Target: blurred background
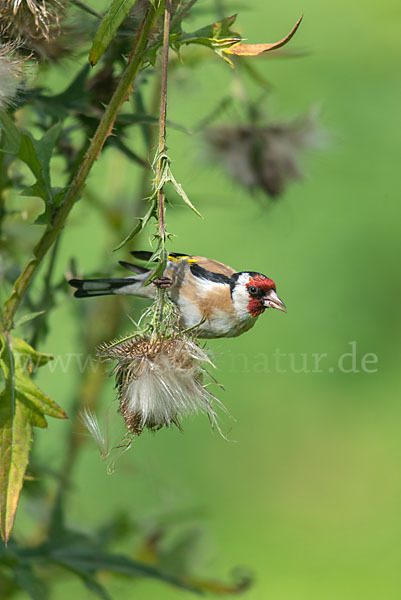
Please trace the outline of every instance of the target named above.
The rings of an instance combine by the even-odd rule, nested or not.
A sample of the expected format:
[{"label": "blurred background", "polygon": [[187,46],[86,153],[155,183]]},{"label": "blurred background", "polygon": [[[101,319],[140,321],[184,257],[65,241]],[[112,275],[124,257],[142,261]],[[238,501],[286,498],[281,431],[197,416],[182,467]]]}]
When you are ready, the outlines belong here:
[{"label": "blurred background", "polygon": [[[272,120],[290,120],[318,106],[326,144],[303,155],[304,180],[291,184],[277,201],[243,188],[219,166],[201,137],[169,128],[167,141],[175,175],[202,214],[204,221],[176,202],[167,212],[168,230],[175,234],[169,250],[213,257],[238,269],[261,271],[276,281],[278,292],[287,305],[288,315],[268,310],[250,332],[238,338],[207,342],[216,359],[216,376],[226,389],[218,394],[235,420],[221,415],[222,428],[230,441],[223,440],[202,416],[185,421],[183,434],[175,429],[143,434],[117,462],[114,474],[108,474],[92,441],[83,446],[68,495],[68,519],[79,527],[91,529],[117,512],[133,518],[145,530],[149,523],[177,520],[166,543],[198,544],[189,557],[198,576],[210,579],[228,579],[234,566],[252,572],[255,582],[246,593],[247,600],[399,599],[401,584],[401,519],[400,292],[400,96],[401,6],[394,0],[356,2],[300,1],[238,3],[225,1],[225,15],[240,12],[235,28],[251,43],[275,41],[284,36],[303,12],[304,20],[289,47],[300,56],[255,58],[257,70],[273,85],[260,107]],[[81,274],[122,275],[116,263],[129,257],[129,246],[113,254],[116,242],[95,203],[108,207],[107,219],[113,219],[113,208],[135,202],[142,171],[112,149],[100,157],[90,177],[85,198],[73,209],[57,258],[57,271],[61,278],[73,257]],[[172,71],[168,103],[169,119],[191,130],[212,112],[226,94],[236,93],[238,83],[228,65],[214,57],[187,71],[185,48],[181,66]],[[65,357],[81,351],[82,341],[114,314],[117,298],[104,298],[82,305],[70,295],[51,314],[51,333],[41,349]],[[80,370],[74,357],[67,368],[40,369],[39,385],[68,411]],[[113,598],[185,598],[187,593],[148,580],[104,579]],[[59,468],[66,445],[66,423],[50,419],[48,430],[36,430],[37,458],[51,470]],[[78,580],[57,583],[54,598],[87,598],[89,593]],[[101,393],[101,412],[116,408],[112,380],[108,379]],[[62,91],[77,65],[66,62],[54,80],[54,92]],[[22,533],[35,501],[29,498],[17,514],[17,529]],[[202,11],[210,2],[200,2],[191,20],[191,30],[208,22]],[[135,319],[144,305],[129,299],[119,306]],[[229,108],[218,117],[221,124],[235,124],[236,113]],[[261,90],[249,81],[244,84],[251,99],[257,99]],[[138,247],[148,249],[148,233],[144,233]],[[121,229],[127,235],[133,221],[127,218]],[[127,315],[121,332],[132,327]],[[96,310],[102,311],[102,323],[97,323]],[[316,369],[316,354],[325,354]],[[129,549],[133,541],[128,537],[123,543]]]}]

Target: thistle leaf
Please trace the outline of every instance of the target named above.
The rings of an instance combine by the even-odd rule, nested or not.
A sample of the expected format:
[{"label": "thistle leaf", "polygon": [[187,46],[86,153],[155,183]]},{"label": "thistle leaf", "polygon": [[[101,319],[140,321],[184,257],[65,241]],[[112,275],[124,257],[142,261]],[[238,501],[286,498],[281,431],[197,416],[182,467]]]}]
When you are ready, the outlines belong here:
[{"label": "thistle leaf", "polygon": [[47,311],[41,310],[43,311],[40,311],[29,313],[25,315],[15,322],[14,327],[17,327],[22,325],[32,320],[45,313]]},{"label": "thistle leaf", "polygon": [[0,532],[5,544],[10,537],[20,494],[29,457],[29,453],[32,440],[32,426],[47,427],[44,414],[58,418],[67,418],[65,412],[50,398],[35,385],[30,376],[36,368],[47,363],[53,357],[38,352],[23,340],[6,335],[0,335],[0,367],[4,375],[5,385],[0,395]]},{"label": "thistle leaf", "polygon": [[61,132],[61,123],[54,124],[38,141],[30,134],[18,129],[10,117],[4,111],[0,111],[0,129],[3,133],[5,138],[3,146],[0,151],[12,155],[21,160],[27,165],[36,179],[35,183],[24,190],[23,195],[42,197],[46,205],[45,212],[39,218],[38,223],[49,224],[55,207],[59,206],[64,196],[65,190],[51,187],[50,172],[50,162],[54,148],[57,142]]},{"label": "thistle leaf", "polygon": [[3,110],[0,110],[0,129],[3,133],[4,140],[3,145],[2,151],[9,154],[16,155],[19,149],[21,141],[21,134],[11,117]]},{"label": "thistle leaf", "polygon": [[228,48],[234,44],[241,42],[242,38],[239,34],[231,31],[231,27],[236,19],[237,15],[235,14],[190,33],[184,32],[177,36],[172,45],[178,51],[182,45],[195,44],[205,45],[221,56],[221,52],[224,48]]},{"label": "thistle leaf", "polygon": [[123,240],[118,246],[113,249],[113,251],[117,251],[121,248],[143,230],[149,221],[152,216],[157,216],[155,215],[156,205],[155,200],[152,196],[151,201],[151,206],[145,216],[138,219],[138,223],[136,225],[132,230]]},{"label": "thistle leaf", "polygon": [[0,462],[1,466],[0,473],[0,532],[5,544],[8,541],[12,530],[19,498],[28,461],[32,438],[32,425],[28,408],[22,402],[16,402],[11,385],[7,385],[0,395]]},{"label": "thistle leaf", "polygon": [[101,22],[95,35],[88,59],[91,66],[96,65],[114,37],[117,30],[123,21],[128,15],[137,0],[112,0],[112,1],[104,17]]},{"label": "thistle leaf", "polygon": [[200,217],[203,219],[203,217],[201,214],[195,207],[191,202],[188,197],[181,184],[178,183],[174,177],[170,169],[169,170],[169,175],[168,179],[172,184],[174,188],[177,193],[183,200],[188,207]]},{"label": "thistle leaf", "polygon": [[[12,345],[17,364],[17,366],[21,366],[27,368],[31,372],[37,368],[46,364],[55,357],[51,356],[53,355],[38,352],[33,348],[24,340],[22,338],[12,337]],[[25,357],[25,360],[23,365],[20,364],[20,358],[22,358]],[[31,363],[29,363],[29,358],[31,359]]]},{"label": "thistle leaf", "polygon": [[34,405],[34,406],[41,414],[51,416],[55,418],[64,419],[68,418],[64,410],[59,405],[43,392],[40,389],[24,371],[20,369],[17,369],[15,377],[15,389],[27,400]]},{"label": "thistle leaf", "polygon": [[242,56],[254,56],[273,50],[277,49],[287,44],[294,35],[299,27],[303,17],[302,15],[297,22],[290,32],[283,38],[277,42],[273,43],[257,44],[248,44],[238,43],[228,48],[223,49],[222,51],[227,54]]}]

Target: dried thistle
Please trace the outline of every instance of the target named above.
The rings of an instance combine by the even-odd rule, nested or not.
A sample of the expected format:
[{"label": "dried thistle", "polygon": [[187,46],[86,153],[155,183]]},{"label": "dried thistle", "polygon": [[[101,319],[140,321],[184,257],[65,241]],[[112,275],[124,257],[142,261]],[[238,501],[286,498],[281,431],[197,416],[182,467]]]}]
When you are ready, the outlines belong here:
[{"label": "dried thistle", "polygon": [[68,3],[57,0],[1,0],[0,5],[0,30],[3,39],[18,43],[29,55],[34,54],[38,59],[47,60],[55,60],[71,52],[79,33],[77,27],[71,24],[67,24],[63,21]]},{"label": "dried thistle", "polygon": [[[112,372],[115,376],[119,411],[123,418],[127,429],[127,435],[124,439],[123,447],[129,447],[134,437],[140,435],[145,428],[155,432],[163,427],[177,426],[181,431],[181,419],[193,413],[203,413],[207,415],[211,424],[218,427],[214,404],[222,405],[208,389],[208,384],[204,381],[215,382],[206,369],[206,365],[214,367],[205,350],[197,343],[195,333],[182,330],[179,325],[179,315],[174,305],[159,292],[157,300],[146,312],[142,320],[146,323],[136,333],[121,340],[104,344],[96,350],[100,360],[118,361]],[[83,414],[82,420],[97,442],[103,458],[107,457],[110,451],[105,449],[105,438],[93,414]]]},{"label": "dried thistle", "polygon": [[17,53],[18,46],[15,44],[8,43],[4,44],[0,44],[0,109],[5,109],[10,105],[12,105],[22,84],[21,79],[22,80],[24,60],[19,57]]},{"label": "dried thistle", "polygon": [[287,123],[272,123],[267,125],[247,124],[209,128],[206,134],[206,138],[214,156],[221,160],[231,176],[243,186],[254,190],[259,188],[272,197],[276,197],[282,194],[289,181],[302,178],[302,170],[300,166],[299,154],[303,149],[318,145],[318,129],[312,114]]},{"label": "dried thistle", "polygon": [[112,347],[100,349],[99,355],[104,358],[118,361],[114,370],[119,402],[119,411],[123,417],[128,431],[133,434],[139,435],[145,427],[153,431],[174,425],[181,429],[180,419],[194,412],[203,412],[207,414],[211,422],[217,419],[211,402],[216,399],[203,384],[203,377],[206,373],[203,365],[210,362],[205,351],[192,340],[178,334],[167,339],[160,337],[137,337]]}]

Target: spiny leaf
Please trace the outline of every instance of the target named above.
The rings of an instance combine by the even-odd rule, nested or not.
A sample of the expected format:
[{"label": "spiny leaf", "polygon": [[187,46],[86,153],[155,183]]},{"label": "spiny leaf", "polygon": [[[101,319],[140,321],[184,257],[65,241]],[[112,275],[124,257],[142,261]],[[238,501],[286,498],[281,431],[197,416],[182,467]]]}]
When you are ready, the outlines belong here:
[{"label": "spiny leaf", "polygon": [[89,63],[93,66],[97,63],[111,42],[117,30],[123,21],[128,15],[137,0],[112,0],[107,12],[102,20],[96,33],[93,42],[89,55]]},{"label": "spiny leaf", "polygon": [[224,49],[223,52],[227,54],[231,54],[241,56],[255,56],[269,51],[274,50],[283,46],[289,42],[296,32],[302,20],[303,14],[297,22],[290,32],[282,39],[275,43],[255,44],[247,44],[239,43],[234,45],[229,48]]},{"label": "spiny leaf", "polygon": [[46,217],[43,221],[46,224],[50,223],[54,208],[58,207],[64,196],[65,190],[51,187],[50,172],[50,162],[54,148],[61,132],[61,124],[55,124],[38,140],[32,137],[31,134],[20,130],[16,127],[12,120],[4,111],[0,111],[0,127],[5,137],[5,142],[0,151],[13,155],[23,161],[29,168],[36,179],[35,183],[30,187],[25,189],[23,193],[27,195],[40,197],[45,201],[46,207],[45,213]]},{"label": "spiny leaf", "polygon": [[152,216],[156,216],[156,204],[154,199],[152,196],[151,201],[152,203],[150,208],[144,217],[138,219],[138,223],[123,241],[116,247],[112,250],[114,251],[118,250],[123,247],[126,243],[132,239],[143,230]]},{"label": "spiny leaf", "polygon": [[30,402],[42,414],[54,417],[55,418],[63,419],[68,418],[64,410],[48,396],[41,391],[27,374],[23,370],[19,369],[16,371],[15,382],[15,386],[16,390]]},{"label": "spiny leaf", "polygon": [[201,214],[190,201],[181,184],[178,183],[174,177],[170,169],[169,170],[169,176],[168,181],[170,181],[178,195],[182,198],[187,206],[200,217],[203,218]]},{"label": "spiny leaf", "polygon": [[50,180],[50,161],[54,147],[61,131],[61,124],[55,124],[48,130],[40,140],[36,140],[29,133],[22,133],[20,147],[16,156],[25,162],[37,179],[36,183],[31,187],[32,195],[37,195],[46,201],[53,201],[53,195]]},{"label": "spiny leaf", "polygon": [[177,34],[171,42],[173,48],[178,52],[182,45],[195,44],[200,44],[210,48],[225,60],[231,64],[231,62],[221,51],[241,42],[242,38],[239,34],[231,31],[231,27],[237,18],[236,14],[211,24],[193,32]]}]

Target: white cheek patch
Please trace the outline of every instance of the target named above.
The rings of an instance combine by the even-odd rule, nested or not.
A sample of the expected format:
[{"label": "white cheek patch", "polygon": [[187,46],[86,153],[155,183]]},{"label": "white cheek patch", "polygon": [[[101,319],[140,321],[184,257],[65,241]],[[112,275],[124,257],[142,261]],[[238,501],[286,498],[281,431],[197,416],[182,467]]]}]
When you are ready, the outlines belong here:
[{"label": "white cheek patch", "polygon": [[250,314],[247,307],[250,301],[250,298],[247,290],[246,285],[249,281],[249,275],[244,273],[239,276],[237,283],[234,289],[232,297],[235,310],[237,315],[240,320],[244,320],[250,318]]}]

